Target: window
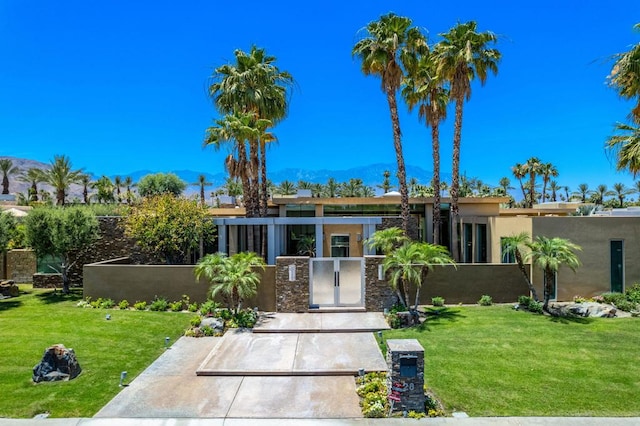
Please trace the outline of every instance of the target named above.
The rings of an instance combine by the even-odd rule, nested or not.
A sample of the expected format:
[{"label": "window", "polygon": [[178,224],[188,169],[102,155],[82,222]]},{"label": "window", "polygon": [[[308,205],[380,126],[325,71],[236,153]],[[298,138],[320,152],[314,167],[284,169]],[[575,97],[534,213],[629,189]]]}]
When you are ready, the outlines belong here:
[{"label": "window", "polygon": [[349,257],[349,245],[350,239],[348,234],[343,235],[331,235],[331,246],[330,250],[331,254],[331,257]]}]

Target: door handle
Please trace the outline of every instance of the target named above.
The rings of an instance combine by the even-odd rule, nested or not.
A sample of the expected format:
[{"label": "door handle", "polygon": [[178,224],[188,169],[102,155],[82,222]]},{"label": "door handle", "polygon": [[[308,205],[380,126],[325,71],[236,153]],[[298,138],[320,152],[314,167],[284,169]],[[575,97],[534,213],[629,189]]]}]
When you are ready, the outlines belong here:
[{"label": "door handle", "polygon": [[338,271],[334,271],[334,285],[335,287],[339,287],[339,273]]}]

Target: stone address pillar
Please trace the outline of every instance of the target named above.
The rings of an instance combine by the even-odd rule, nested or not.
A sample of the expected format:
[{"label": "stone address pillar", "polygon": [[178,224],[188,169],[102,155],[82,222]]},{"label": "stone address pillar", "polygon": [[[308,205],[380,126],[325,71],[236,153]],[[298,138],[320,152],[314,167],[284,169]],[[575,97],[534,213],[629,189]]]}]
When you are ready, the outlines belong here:
[{"label": "stone address pillar", "polygon": [[388,383],[390,402],[393,402],[393,411],[410,411],[425,412],[424,375],[424,349],[416,339],[391,339],[386,341],[387,345],[387,362],[389,370],[387,379]]}]

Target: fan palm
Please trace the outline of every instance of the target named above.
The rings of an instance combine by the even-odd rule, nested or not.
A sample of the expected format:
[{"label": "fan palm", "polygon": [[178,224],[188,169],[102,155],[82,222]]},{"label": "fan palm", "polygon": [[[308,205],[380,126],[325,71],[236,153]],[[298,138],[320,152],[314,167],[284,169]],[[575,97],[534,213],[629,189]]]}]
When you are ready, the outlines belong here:
[{"label": "fan palm", "polygon": [[[432,53],[421,55],[415,66],[409,67],[408,74],[402,94],[410,110],[418,105],[418,117],[425,122],[427,126],[431,128],[431,138],[433,167],[432,188],[440,188],[440,158],[439,125],[446,117],[447,105],[449,101],[449,92],[444,86],[444,81],[438,74],[436,58]],[[433,216],[433,244],[439,244],[440,240],[441,210],[441,202],[440,191],[434,191]]]},{"label": "fan palm", "polygon": [[[631,115],[636,123],[640,123],[640,42],[631,47],[629,51],[615,55],[614,58],[616,59],[611,72],[608,78],[609,85],[618,91],[619,95],[624,99],[635,100],[636,104],[632,110]],[[633,27],[640,32],[640,23]]]},{"label": "fan palm", "polygon": [[62,155],[55,155],[50,168],[45,174],[46,182],[52,186],[56,192],[56,205],[64,205],[67,191],[71,184],[80,183],[82,178],[82,169],[72,170],[72,164],[68,156]]},{"label": "fan palm", "polygon": [[541,174],[542,170],[542,163],[539,158],[535,157],[530,157],[523,166],[526,174],[529,176],[529,181],[528,185],[529,193],[527,204],[528,208],[532,208],[537,198],[535,193],[536,183],[536,177]]},{"label": "fan palm", "polygon": [[542,175],[543,181],[542,198],[542,202],[546,202],[546,193],[547,185],[549,182],[551,177],[557,177],[559,174],[557,168],[551,163],[542,163],[540,167],[540,174]]},{"label": "fan palm", "polygon": [[19,171],[18,167],[14,167],[12,160],[6,158],[4,159],[0,159],[0,171],[2,174],[2,194],[4,195],[9,194],[9,176],[13,174],[17,174]]},{"label": "fan palm", "polygon": [[191,184],[191,185],[200,187],[199,188],[200,202],[201,206],[205,206],[205,187],[213,185],[212,183],[207,181],[206,177],[203,173],[198,176],[198,181]]},{"label": "fan palm", "polygon": [[361,61],[361,71],[366,75],[372,75],[380,77],[382,90],[386,96],[392,123],[395,155],[398,168],[397,173],[401,198],[401,208],[402,226],[404,230],[408,230],[410,212],[406,176],[396,95],[401,85],[407,63],[415,59],[414,53],[427,49],[426,39],[417,28],[413,27],[411,19],[391,13],[381,16],[379,20],[371,22],[365,27],[366,37],[357,42],[352,50],[352,55],[358,57]]},{"label": "fan palm", "polygon": [[634,177],[640,172],[640,126],[630,124],[618,123],[615,126],[617,134],[610,137],[606,140],[605,146],[609,153],[614,155],[616,159],[616,166],[617,170],[627,170],[632,173]]},{"label": "fan palm", "polygon": [[512,172],[514,176],[518,179],[522,193],[523,197],[523,202],[526,207],[527,204],[527,196],[524,185],[523,180],[526,176],[526,172],[525,168],[522,164],[518,163],[516,163],[512,168]]},{"label": "fan palm", "polygon": [[549,313],[548,306],[553,288],[554,279],[561,266],[566,266],[575,272],[580,263],[579,259],[575,252],[581,250],[581,247],[566,239],[556,237],[552,238],[548,238],[543,236],[538,236],[535,240],[527,245],[531,251],[526,256],[527,260],[532,260],[535,265],[541,268],[544,272],[544,297],[543,310]]},{"label": "fan palm", "polygon": [[452,231],[452,249],[454,259],[459,259],[458,233],[459,215],[458,199],[459,181],[459,168],[463,111],[464,100],[469,100],[471,96],[471,81],[477,78],[481,85],[485,84],[489,71],[496,75],[498,70],[497,65],[501,58],[500,51],[488,47],[497,41],[497,36],[491,32],[477,32],[477,24],[474,20],[466,23],[459,23],[447,32],[439,35],[443,38],[434,48],[437,56],[438,68],[438,74],[450,83],[450,97],[455,103],[455,115],[453,145],[452,172],[452,180],[450,190],[451,199]]}]

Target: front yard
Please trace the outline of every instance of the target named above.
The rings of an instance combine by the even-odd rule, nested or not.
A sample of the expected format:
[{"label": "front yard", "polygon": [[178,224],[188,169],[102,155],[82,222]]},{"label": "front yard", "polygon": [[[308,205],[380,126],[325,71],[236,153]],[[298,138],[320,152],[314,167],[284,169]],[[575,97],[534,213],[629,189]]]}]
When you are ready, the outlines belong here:
[{"label": "front yard", "polygon": [[640,364],[638,360],[640,345],[640,322],[635,318],[616,319],[560,319],[513,310],[509,305],[484,307],[447,307],[438,315],[431,315],[421,327],[384,332],[384,338],[416,338],[425,348],[425,382],[444,404],[448,412],[463,411],[472,416],[640,416]]}]

